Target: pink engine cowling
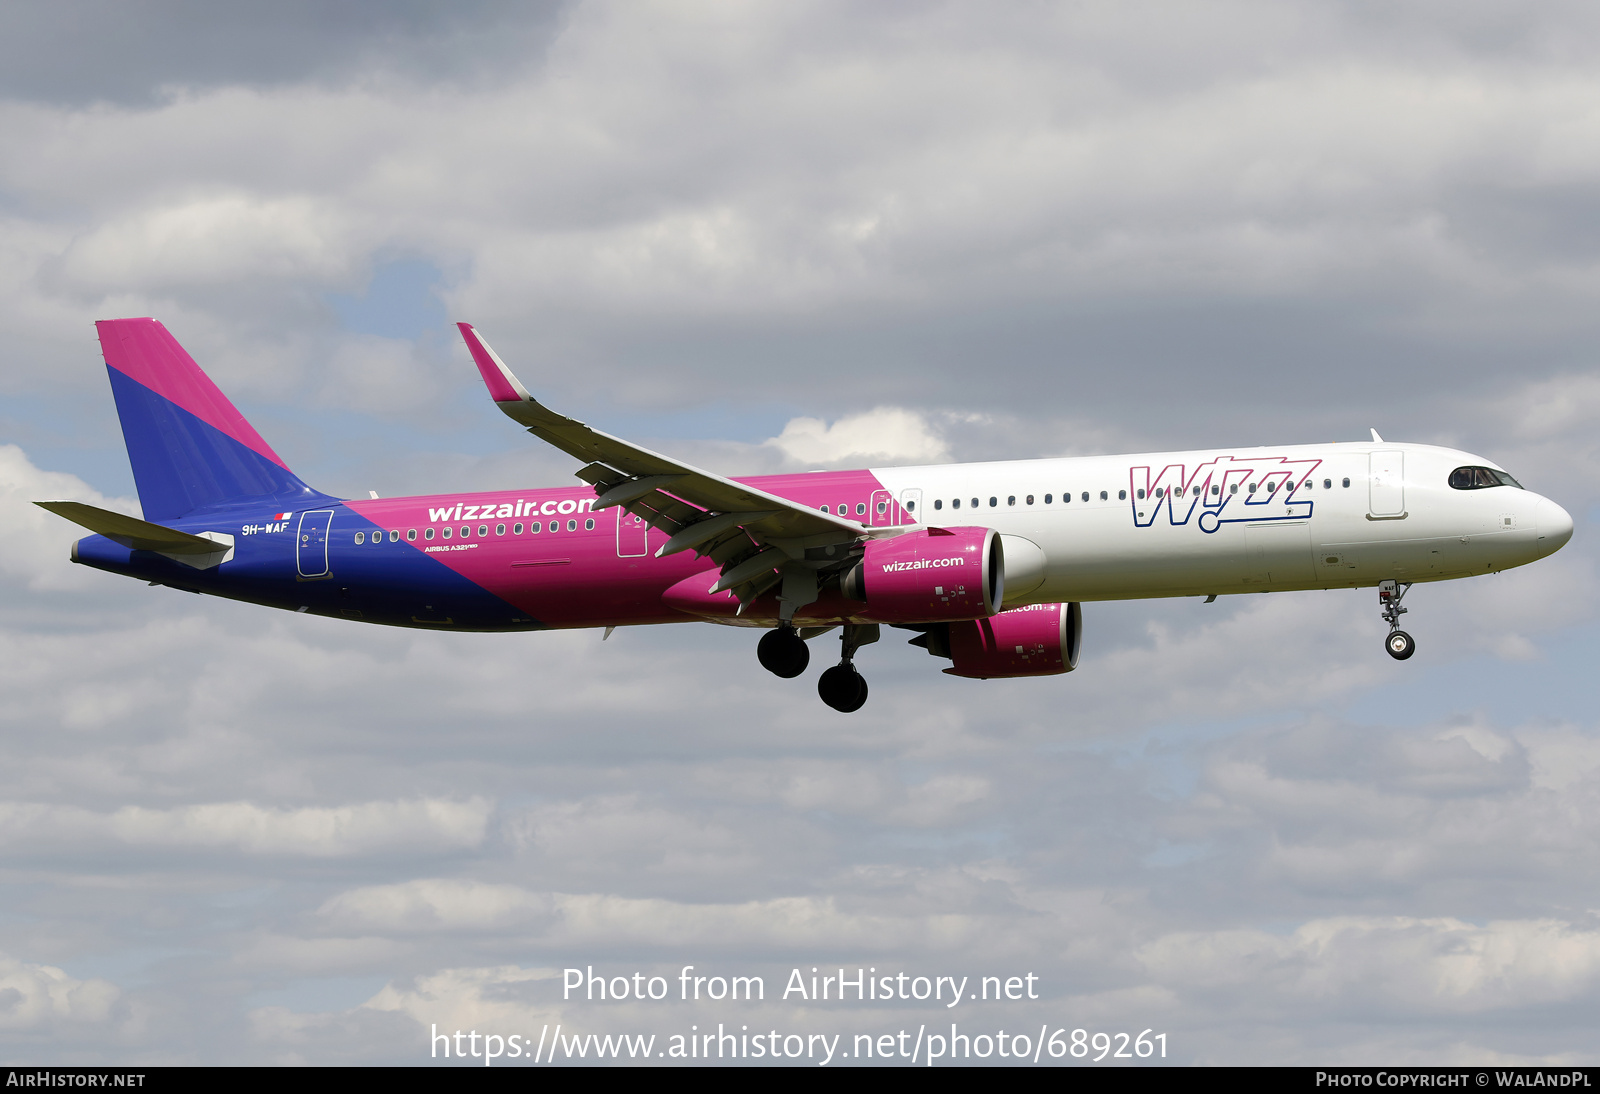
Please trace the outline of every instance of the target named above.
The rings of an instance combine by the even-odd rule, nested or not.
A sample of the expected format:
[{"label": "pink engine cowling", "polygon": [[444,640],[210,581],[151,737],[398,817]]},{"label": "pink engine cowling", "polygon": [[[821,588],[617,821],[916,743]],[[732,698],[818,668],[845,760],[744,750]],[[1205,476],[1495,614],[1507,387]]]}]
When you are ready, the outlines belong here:
[{"label": "pink engine cowling", "polygon": [[982,679],[1050,675],[1072,671],[1076,666],[1081,644],[1082,620],[1078,603],[1026,605],[988,618],[949,623],[949,653],[955,665],[943,672],[962,677]]},{"label": "pink engine cowling", "polygon": [[959,528],[933,528],[866,543],[863,559],[842,581],[841,590],[848,599],[868,605],[856,618],[884,623],[924,623],[992,616],[998,609],[1003,597],[1004,560],[999,535],[990,528],[963,527]]}]

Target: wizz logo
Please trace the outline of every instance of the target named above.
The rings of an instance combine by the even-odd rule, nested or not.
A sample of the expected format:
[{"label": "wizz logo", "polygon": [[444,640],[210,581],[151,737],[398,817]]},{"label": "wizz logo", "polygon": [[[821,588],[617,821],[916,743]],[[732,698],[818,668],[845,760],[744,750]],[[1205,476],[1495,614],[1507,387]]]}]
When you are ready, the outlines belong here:
[{"label": "wizz logo", "polygon": [[1295,461],[1282,457],[1218,457],[1187,471],[1183,464],[1168,464],[1152,481],[1149,465],[1130,469],[1130,495],[1136,527],[1151,527],[1164,510],[1171,526],[1187,525],[1195,514],[1201,531],[1210,534],[1226,523],[1300,519],[1309,518],[1314,508],[1307,485],[1322,460],[1316,459]]}]

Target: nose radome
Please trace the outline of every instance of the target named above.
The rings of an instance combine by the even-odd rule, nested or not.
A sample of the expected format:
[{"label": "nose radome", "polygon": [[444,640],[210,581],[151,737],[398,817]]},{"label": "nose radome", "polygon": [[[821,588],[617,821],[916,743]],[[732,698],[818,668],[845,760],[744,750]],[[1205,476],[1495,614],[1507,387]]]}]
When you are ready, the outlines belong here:
[{"label": "nose radome", "polygon": [[1565,509],[1547,498],[1541,498],[1537,508],[1537,533],[1540,540],[1540,546],[1547,553],[1552,553],[1570,541],[1574,528],[1573,518]]}]

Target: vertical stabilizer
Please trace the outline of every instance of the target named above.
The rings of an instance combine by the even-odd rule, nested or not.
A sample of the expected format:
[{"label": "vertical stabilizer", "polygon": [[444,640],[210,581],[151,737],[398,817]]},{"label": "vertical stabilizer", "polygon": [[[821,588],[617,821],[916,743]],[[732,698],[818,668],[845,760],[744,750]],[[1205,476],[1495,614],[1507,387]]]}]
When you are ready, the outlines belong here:
[{"label": "vertical stabilizer", "polygon": [[285,509],[325,497],[298,479],[159,321],[148,318],[100,321],[96,324],[144,516],[148,520],[170,520],[199,509],[229,502],[281,500]]}]

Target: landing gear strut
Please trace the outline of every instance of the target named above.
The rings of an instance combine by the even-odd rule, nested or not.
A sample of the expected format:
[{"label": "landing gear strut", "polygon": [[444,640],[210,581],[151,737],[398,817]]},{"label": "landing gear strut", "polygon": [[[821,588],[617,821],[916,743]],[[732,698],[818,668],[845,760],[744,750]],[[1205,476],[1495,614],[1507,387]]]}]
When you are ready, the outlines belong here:
[{"label": "landing gear strut", "polygon": [[809,649],[792,626],[783,625],[766,633],[758,643],[758,659],[764,668],[782,678],[793,678],[802,674],[808,666],[810,657]]},{"label": "landing gear strut", "polygon": [[1416,647],[1414,639],[1406,632],[1399,628],[1399,617],[1409,611],[1400,603],[1412,583],[1400,583],[1394,580],[1386,580],[1379,583],[1379,598],[1382,617],[1389,624],[1390,632],[1385,640],[1385,647],[1390,656],[1399,661],[1412,657]]},{"label": "landing gear strut", "polygon": [[825,704],[838,711],[848,713],[861,709],[868,696],[868,685],[853,665],[853,658],[859,647],[879,640],[879,626],[875,624],[849,624],[844,626],[841,638],[842,658],[839,664],[828,669],[819,677],[818,692]]}]

